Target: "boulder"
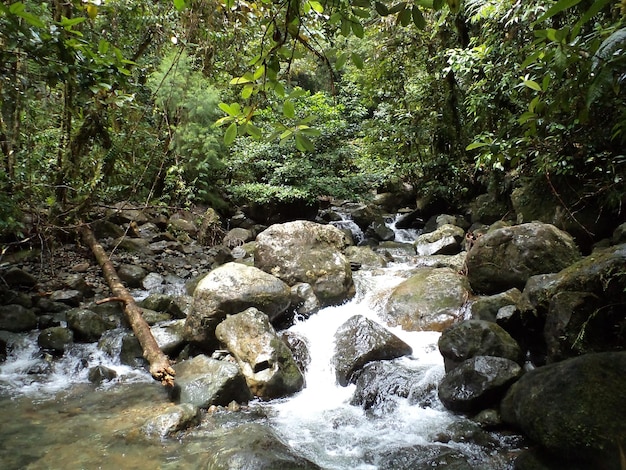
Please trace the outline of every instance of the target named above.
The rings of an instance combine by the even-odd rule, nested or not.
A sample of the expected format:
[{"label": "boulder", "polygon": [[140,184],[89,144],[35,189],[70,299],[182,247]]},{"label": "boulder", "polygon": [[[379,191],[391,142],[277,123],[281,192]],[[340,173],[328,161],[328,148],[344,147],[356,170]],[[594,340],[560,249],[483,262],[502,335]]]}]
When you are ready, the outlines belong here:
[{"label": "boulder", "polygon": [[275,433],[270,427],[255,422],[234,427],[221,427],[211,433],[210,438],[205,440],[204,447],[207,453],[206,459],[199,468],[217,470],[320,470],[319,466],[298,455],[287,446]]},{"label": "boulder", "polygon": [[517,305],[520,300],[522,292],[515,287],[504,292],[490,296],[482,296],[475,299],[470,306],[471,318],[477,320],[483,320],[495,322],[497,319],[497,315],[500,308],[511,305]]},{"label": "boulder", "polygon": [[346,235],[339,229],[330,225],[323,225],[307,221],[296,221],[288,223],[273,225],[258,235],[254,256],[255,266],[281,279],[290,286],[302,281],[311,285],[317,297],[323,306],[340,303],[352,297],[355,293],[350,263],[343,253],[347,243]]},{"label": "boulder", "polygon": [[462,315],[462,309],[469,296],[469,287],[466,277],[448,268],[420,268],[415,274],[397,286],[392,292],[384,308],[383,316],[389,325],[394,326],[400,325],[405,331],[419,331],[424,330],[441,331],[460,319]]},{"label": "boulder", "polygon": [[430,469],[437,468],[449,470],[472,470],[476,468],[472,463],[475,459],[470,455],[466,455],[458,449],[449,445],[435,444],[423,444],[386,451],[379,453],[371,457],[376,469],[380,470],[421,469]]},{"label": "boulder", "polygon": [[494,194],[487,193],[478,196],[471,202],[469,207],[471,215],[471,223],[477,223],[492,224],[498,221],[510,211],[509,205],[507,201],[503,201]]},{"label": "boulder", "polygon": [[127,264],[124,264],[117,269],[117,273],[120,279],[130,288],[136,288],[141,287],[141,282],[147,274],[146,270],[140,266]]},{"label": "boulder", "polygon": [[152,334],[161,350],[170,357],[174,357],[182,350],[185,345],[184,330],[185,321],[182,318],[177,320],[172,320],[159,323],[151,327]]},{"label": "boulder", "polygon": [[118,376],[116,371],[107,367],[100,365],[93,367],[89,369],[88,376],[89,381],[95,384],[99,384],[103,382],[112,380]]},{"label": "boulder", "polygon": [[190,311],[193,300],[191,296],[182,295],[178,296],[174,296],[160,293],[151,293],[146,298],[139,302],[139,306],[145,308],[159,312],[164,312],[168,313],[175,318],[185,318]]},{"label": "boulder", "polygon": [[444,359],[446,373],[450,371],[468,359],[478,356],[494,356],[506,358],[520,364],[523,360],[523,353],[517,342],[500,326],[493,322],[478,320],[466,320],[452,326],[443,331],[438,341],[439,350]]},{"label": "boulder", "polygon": [[470,284],[475,292],[490,294],[513,288],[523,289],[528,279],[533,275],[558,272],[580,259],[580,254],[571,236],[552,225],[540,223],[529,223],[521,225],[501,228],[489,232],[478,238],[469,251],[466,260],[467,274]]},{"label": "boulder", "polygon": [[87,309],[79,308],[74,308],[67,311],[66,318],[68,326],[74,333],[76,341],[81,342],[93,342],[97,341],[105,331],[115,328],[119,326],[118,321],[114,318],[97,313]]},{"label": "boulder", "polygon": [[193,309],[186,319],[185,330],[185,339],[210,347],[214,342],[214,334],[216,326],[229,314],[236,314],[250,307],[257,308],[269,316],[270,321],[275,320],[286,311],[290,304],[291,292],[289,286],[276,277],[257,268],[236,263],[228,263],[213,270],[199,282],[193,294]]},{"label": "boulder", "polygon": [[570,468],[566,463],[570,461],[578,462],[584,468],[620,470],[620,453],[623,457],[623,440],[626,433],[626,402],[623,394],[626,387],[626,352],[606,352],[590,354],[537,368],[527,373],[509,389],[501,404],[501,412],[503,421],[520,429],[523,433],[561,461],[564,468]]},{"label": "boulder", "polygon": [[33,311],[20,305],[13,304],[9,305],[0,306],[0,330],[4,330],[16,333],[21,332],[26,332],[36,328],[38,324],[37,317]]},{"label": "boulder", "polygon": [[217,326],[216,335],[219,341],[223,343],[235,358],[241,369],[250,389],[255,396],[266,399],[281,397],[300,391],[304,385],[304,377],[297,364],[289,347],[279,338],[271,324],[267,315],[255,308],[249,308],[243,312],[228,317]]},{"label": "boulder", "polygon": [[412,354],[412,348],[407,344],[382,326],[360,315],[354,315],[338,328],[335,334],[335,351],[332,359],[337,381],[342,387],[354,382],[356,373],[368,363],[373,361],[386,360]]},{"label": "boulder", "polygon": [[84,299],[84,295],[79,290],[69,289],[63,289],[54,291],[50,294],[49,299],[53,302],[59,302],[67,305],[71,307],[78,307],[83,299]]},{"label": "boulder", "polygon": [[374,240],[381,241],[393,241],[395,238],[395,233],[392,229],[387,226],[383,217],[382,216],[376,218],[367,228],[365,231],[365,236]]},{"label": "boulder", "polygon": [[240,227],[235,227],[227,232],[223,239],[222,243],[229,248],[239,247],[253,240],[254,236],[252,231],[248,229]]},{"label": "boulder", "polygon": [[356,386],[354,393],[349,404],[360,406],[366,410],[372,409],[380,413],[386,413],[392,410],[395,406],[398,398],[410,398],[412,404],[424,407],[432,405],[436,400],[437,383],[428,380],[428,368],[410,368],[395,361],[373,361],[367,364],[359,371],[355,382]]},{"label": "boulder", "polygon": [[517,380],[522,374],[522,368],[515,362],[505,358],[490,356],[477,356],[463,362],[451,371],[446,373],[439,385],[438,392],[439,398],[446,408],[459,412],[477,412],[497,405],[511,384]]},{"label": "boulder", "polygon": [[37,340],[38,344],[42,349],[50,351],[54,354],[63,354],[68,347],[73,343],[73,335],[72,331],[64,327],[58,326],[48,328],[40,332]]},{"label": "boulder", "polygon": [[538,275],[530,278],[520,300],[521,320],[526,328],[528,338],[534,333],[534,340],[545,345],[549,349],[548,360],[557,360],[589,352],[597,352],[623,349],[626,335],[626,323],[624,319],[623,308],[626,303],[626,278],[623,274],[626,263],[626,243],[597,251],[559,272],[548,275]]},{"label": "boulder", "polygon": [[307,317],[316,312],[320,309],[321,305],[312,288],[309,283],[297,283],[291,287],[291,304],[297,314]]},{"label": "boulder", "polygon": [[233,401],[241,403],[247,402],[252,396],[244,378],[236,364],[226,361],[222,361],[210,358],[204,355],[199,355],[175,365],[176,378],[174,387],[170,391],[172,399],[177,402],[190,404],[195,407],[206,408],[212,405],[226,405]]},{"label": "boulder", "polygon": [[460,227],[450,224],[444,224],[432,232],[421,234],[414,242],[416,253],[421,256],[436,255],[436,254],[451,255],[459,253],[462,249],[465,236],[465,231]]},{"label": "boulder", "polygon": [[375,252],[370,246],[349,246],[345,251],[345,255],[351,263],[356,263],[363,267],[369,267],[378,268],[387,266],[387,260],[382,254]]},{"label": "boulder", "polygon": [[10,287],[24,287],[29,288],[33,287],[37,285],[37,279],[30,273],[22,269],[16,267],[12,267],[7,270],[3,275],[2,273],[2,278],[6,284]]},{"label": "boulder", "polygon": [[177,432],[199,424],[201,419],[200,410],[199,408],[189,403],[182,403],[182,404],[170,406],[164,411],[155,416],[148,419],[141,428],[142,434],[149,439],[154,439],[161,440],[171,436]]}]

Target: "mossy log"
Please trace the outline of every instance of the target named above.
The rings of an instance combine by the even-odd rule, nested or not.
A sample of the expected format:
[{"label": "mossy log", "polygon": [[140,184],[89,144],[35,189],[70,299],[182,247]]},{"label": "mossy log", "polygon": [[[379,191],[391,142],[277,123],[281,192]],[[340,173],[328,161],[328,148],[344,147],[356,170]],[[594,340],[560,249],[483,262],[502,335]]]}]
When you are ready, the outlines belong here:
[{"label": "mossy log", "polygon": [[102,270],[105,278],[114,296],[122,302],[125,315],[142,348],[144,358],[148,361],[150,373],[154,379],[159,381],[166,386],[173,386],[175,372],[172,367],[169,359],[161,350],[152,334],[150,327],[142,316],[142,310],[136,303],[120,279],[114,267],[102,246],[98,243],[92,231],[86,226],[82,226],[80,230],[83,241],[89,246]]}]

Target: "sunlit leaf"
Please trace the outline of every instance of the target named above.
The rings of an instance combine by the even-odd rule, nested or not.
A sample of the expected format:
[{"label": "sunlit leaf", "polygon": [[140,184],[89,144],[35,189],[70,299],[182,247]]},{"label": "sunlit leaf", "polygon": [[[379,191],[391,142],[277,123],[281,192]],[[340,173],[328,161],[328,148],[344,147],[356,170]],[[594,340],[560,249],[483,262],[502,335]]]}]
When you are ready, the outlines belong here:
[{"label": "sunlit leaf", "polygon": [[242,89],[241,93],[241,97],[244,99],[248,99],[253,93],[254,89],[254,85],[250,84],[246,84]]},{"label": "sunlit leaf", "polygon": [[186,4],[185,0],[173,0],[173,3],[176,9],[176,10],[181,11],[186,8]]},{"label": "sunlit leaf", "polygon": [[314,146],[310,139],[304,135],[300,133],[296,133],[295,136],[296,145],[297,149],[303,152],[312,151],[314,150]]},{"label": "sunlit leaf", "polygon": [[310,0],[309,3],[312,9],[318,13],[323,13],[324,9],[322,5],[322,4],[317,1],[313,0]]},{"label": "sunlit leaf", "polygon": [[251,123],[248,123],[245,130],[248,135],[249,135],[255,139],[261,139],[262,137],[262,131],[258,127]]},{"label": "sunlit leaf", "polygon": [[291,119],[295,118],[295,110],[294,105],[292,101],[288,100],[284,102],[283,107],[283,112],[284,116]]},{"label": "sunlit leaf", "polygon": [[528,79],[523,79],[523,84],[527,87],[536,91],[540,91],[539,92],[543,91],[541,87],[536,81]]},{"label": "sunlit leaf", "polygon": [[470,144],[464,149],[467,151],[473,150],[479,148],[491,145],[491,143],[485,142],[474,142]]},{"label": "sunlit leaf", "polygon": [[535,23],[540,23],[554,16],[563,11],[576,5],[583,0],[560,0],[555,4],[551,6]]},{"label": "sunlit leaf", "polygon": [[238,132],[237,125],[234,121],[227,129],[224,135],[224,143],[228,146],[229,146],[235,141]]},{"label": "sunlit leaf", "polygon": [[335,66],[337,70],[341,70],[345,65],[348,56],[347,53],[343,52],[338,56],[335,62]]}]

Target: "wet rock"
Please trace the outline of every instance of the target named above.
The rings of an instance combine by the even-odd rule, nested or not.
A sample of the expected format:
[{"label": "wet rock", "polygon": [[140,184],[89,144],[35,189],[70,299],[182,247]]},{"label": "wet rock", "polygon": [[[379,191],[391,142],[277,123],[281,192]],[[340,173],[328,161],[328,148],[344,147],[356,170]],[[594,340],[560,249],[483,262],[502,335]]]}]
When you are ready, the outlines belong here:
[{"label": "wet rock", "polygon": [[159,293],[151,293],[138,304],[142,307],[159,312],[164,312],[170,314],[173,318],[185,319],[191,308],[193,297],[184,295],[175,296]]},{"label": "wet rock", "polygon": [[131,253],[143,253],[147,252],[150,241],[146,239],[140,238],[132,238],[124,236],[115,240],[114,245],[121,250]]},{"label": "wet rock", "polygon": [[291,304],[297,314],[307,317],[316,312],[320,309],[321,305],[312,288],[309,283],[298,283],[291,287]]},{"label": "wet rock", "polygon": [[137,232],[140,237],[149,239],[154,242],[154,237],[160,235],[160,230],[156,224],[151,222],[147,222],[139,226]]},{"label": "wet rock", "polygon": [[510,212],[508,201],[503,201],[494,194],[483,194],[478,196],[470,203],[471,221],[473,223],[493,224],[502,218],[504,214]]},{"label": "wet rock", "polygon": [[504,292],[490,296],[482,296],[473,301],[470,308],[472,319],[479,320],[483,320],[495,322],[499,309],[505,306],[512,305],[517,305],[521,298],[521,291],[515,287]]},{"label": "wet rock", "polygon": [[149,418],[141,428],[141,432],[149,439],[164,439],[173,435],[178,432],[199,424],[201,419],[200,408],[188,403],[184,403],[179,405],[175,405],[168,408],[163,412],[156,416]]},{"label": "wet rock", "polygon": [[379,268],[386,267],[388,263],[386,258],[380,254],[376,252],[369,246],[351,246],[346,248],[345,255],[351,263],[357,263],[362,267],[370,267]]},{"label": "wet rock", "polygon": [[254,256],[255,266],[274,275],[291,286],[299,282],[304,282],[311,285],[322,306],[340,303],[352,297],[355,293],[350,263],[343,253],[347,243],[346,235],[338,228],[307,221],[297,221],[273,225],[258,235]]},{"label": "wet rock", "polygon": [[590,354],[541,367],[527,373],[511,387],[501,404],[502,421],[516,427],[545,450],[556,456],[562,461],[576,461],[584,468],[619,470],[623,467],[620,463],[620,436],[626,435],[626,403],[622,394],[626,386],[626,352],[606,352]]},{"label": "wet rock", "polygon": [[202,344],[208,348],[215,343],[215,327],[229,314],[235,314],[241,312],[249,307],[255,307],[267,314],[272,322],[286,311],[290,304],[291,292],[289,287],[279,279],[257,268],[243,265],[238,263],[228,263],[213,270],[198,283],[193,295],[193,310],[186,318],[185,333],[187,340]]},{"label": "wet rock", "polygon": [[37,342],[39,346],[43,349],[51,351],[54,354],[63,354],[67,347],[73,343],[73,332],[67,328],[58,326],[59,327],[50,327],[40,332]]},{"label": "wet rock", "polygon": [[404,366],[393,361],[375,361],[367,364],[357,373],[356,388],[349,404],[363,407],[366,410],[372,408],[379,412],[385,413],[391,411],[395,406],[398,397],[402,398],[413,397],[412,403],[422,406],[428,402],[427,392],[436,392],[436,383],[431,383],[429,387],[424,387],[425,384],[423,380],[427,370],[423,368],[415,369]]},{"label": "wet rock", "polygon": [[198,233],[198,229],[196,225],[192,222],[183,218],[179,218],[176,214],[170,218],[168,225],[168,230],[174,233],[183,232],[193,237]]},{"label": "wet rock", "polygon": [[90,368],[88,374],[88,378],[90,382],[95,384],[99,384],[106,381],[110,381],[116,378],[118,375],[116,371],[107,367],[100,365]]},{"label": "wet rock", "polygon": [[119,326],[119,322],[114,318],[102,315],[87,309],[77,308],[66,311],[66,319],[69,327],[74,333],[76,341],[83,342],[97,342],[105,331],[113,329]]},{"label": "wet rock", "polygon": [[121,228],[120,225],[108,220],[97,220],[92,224],[92,228],[96,239],[114,238],[112,239],[121,238],[124,234],[124,229]]},{"label": "wet rock", "polygon": [[168,321],[172,319],[169,313],[163,312],[157,312],[151,309],[141,308],[142,312],[142,316],[148,325],[152,326],[158,323]]},{"label": "wet rock", "polygon": [[377,469],[382,470],[397,470],[443,468],[447,470],[472,470],[475,468],[471,463],[473,458],[450,446],[438,444],[432,444],[430,445],[418,445],[396,449],[379,453],[366,458],[374,463]]},{"label": "wet rock", "polygon": [[164,353],[170,357],[174,357],[182,350],[186,343],[184,337],[184,319],[180,319],[158,323],[151,327],[152,334],[160,348]]},{"label": "wet rock", "polygon": [[200,467],[214,470],[269,470],[273,469],[288,470],[322,470],[319,466],[298,455],[281,440],[270,427],[261,424],[251,423],[234,427],[223,427],[215,431],[206,442],[205,448],[207,453],[206,459]]},{"label": "wet rock", "polygon": [[30,288],[36,286],[38,281],[32,274],[22,269],[16,267],[12,267],[2,274],[2,277],[5,283],[10,287],[23,287]]},{"label": "wet rock", "polygon": [[448,268],[420,268],[417,273],[397,286],[393,291],[384,308],[383,314],[386,321],[393,326],[399,326],[408,331],[417,331],[424,330],[441,331],[460,319],[462,315],[462,309],[469,296],[469,286],[467,282],[467,278]]},{"label": "wet rock", "polygon": [[121,280],[130,288],[136,288],[141,287],[141,283],[144,278],[147,274],[146,270],[141,267],[136,265],[124,264],[117,269],[117,273]]},{"label": "wet rock", "polygon": [[24,332],[29,331],[37,327],[38,323],[37,317],[33,311],[20,305],[8,305],[4,306],[0,306],[0,330],[4,330],[12,332]]},{"label": "wet rock", "polygon": [[493,322],[478,320],[466,320],[452,326],[443,331],[438,341],[438,348],[444,359],[445,369],[447,373],[462,363],[466,360],[476,356],[494,356],[506,358],[520,364],[523,360],[523,353],[517,342],[501,327]]},{"label": "wet rock", "polygon": [[242,246],[246,243],[252,241],[254,238],[253,232],[248,229],[240,227],[236,227],[227,232],[222,242],[225,246],[232,249],[233,248]]},{"label": "wet rock", "polygon": [[121,342],[121,346],[119,353],[120,362],[132,367],[141,368],[148,364],[143,355],[143,350],[138,340],[135,335],[129,332],[125,332],[122,336]]},{"label": "wet rock", "polygon": [[148,291],[157,292],[161,289],[165,281],[164,277],[157,273],[148,273],[141,281],[141,287]]},{"label": "wet rock", "polygon": [[624,224],[619,225],[613,232],[611,239],[611,243],[615,245],[619,244],[623,244],[626,243],[626,223],[622,223]]},{"label": "wet rock", "polygon": [[364,231],[373,223],[380,219],[382,215],[381,210],[374,205],[358,204],[347,204],[342,207],[342,209],[348,212],[350,218]]},{"label": "wet rock", "polygon": [[245,377],[249,388],[255,396],[266,399],[281,397],[300,391],[304,385],[304,377],[297,365],[290,349],[277,335],[270,323],[267,315],[255,308],[249,308],[243,312],[228,317],[217,326],[216,333],[217,338],[223,343],[235,358]]},{"label": "wet rock", "polygon": [[355,315],[338,328],[335,334],[335,350],[332,360],[335,371],[337,382],[344,387],[353,382],[356,378],[355,374],[369,362],[392,359],[413,353],[412,348],[385,328],[361,315]]},{"label": "wet rock", "polygon": [[207,408],[212,405],[226,405],[232,401],[244,403],[251,399],[252,395],[238,366],[231,362],[213,359],[203,355],[199,355],[175,365],[176,377],[175,384],[171,392],[172,399],[180,403],[187,403],[202,408]]},{"label": "wet rock", "polygon": [[395,233],[392,229],[387,226],[383,217],[379,217],[369,225],[365,231],[365,237],[380,241],[393,241],[395,238]]},{"label": "wet rock", "polygon": [[441,255],[421,256],[413,258],[416,267],[446,268],[451,269],[456,272],[461,272],[464,268],[465,264],[466,252],[462,251],[455,255]]},{"label": "wet rock", "polygon": [[93,286],[87,283],[83,274],[70,274],[65,278],[64,283],[69,289],[78,291],[82,294],[83,298],[89,298],[94,296],[95,292]]},{"label": "wet rock", "polygon": [[280,336],[281,340],[285,342],[291,351],[298,367],[303,373],[306,371],[311,360],[309,352],[309,347],[306,338],[296,333],[287,330],[281,333]]},{"label": "wet rock", "polygon": [[56,314],[68,310],[70,307],[64,303],[51,301],[50,299],[46,298],[41,298],[37,300],[37,308],[40,314],[47,313],[52,314]]},{"label": "wet rock", "polygon": [[534,223],[520,225],[493,230],[478,238],[468,253],[466,261],[468,278],[473,289],[480,293],[497,293],[512,288],[523,289],[529,277],[540,274],[557,272],[580,260],[580,254],[571,236],[550,224]]},{"label": "wet rock", "polygon": [[[0,288],[0,305],[19,305],[28,309],[33,308],[33,298],[29,293],[12,290],[5,290]],[[35,300],[39,300],[36,296]]]},{"label": "wet rock", "polygon": [[71,307],[78,307],[84,298],[84,297],[81,291],[68,289],[66,290],[59,290],[52,292],[49,298],[52,302],[59,302],[67,305]]},{"label": "wet rock", "polygon": [[461,228],[457,226],[449,224],[445,224],[432,232],[423,234],[419,236],[414,243],[417,254],[421,256],[435,255],[439,254],[446,255],[452,255],[461,252],[463,242],[465,237],[465,231]]},{"label": "wet rock", "polygon": [[7,343],[6,339],[0,337],[0,363],[5,361],[7,356]]},{"label": "wet rock", "polygon": [[522,374],[522,369],[517,363],[505,358],[489,356],[477,356],[463,362],[454,369],[446,374],[439,385],[438,393],[441,401],[445,407],[453,411],[464,412],[475,412],[492,407],[497,404],[511,384],[517,380]]},{"label": "wet rock", "polygon": [[110,220],[120,225],[126,223],[135,222],[138,226],[148,222],[149,218],[143,209],[130,206],[127,202],[115,203],[115,208],[107,210],[107,215]]}]

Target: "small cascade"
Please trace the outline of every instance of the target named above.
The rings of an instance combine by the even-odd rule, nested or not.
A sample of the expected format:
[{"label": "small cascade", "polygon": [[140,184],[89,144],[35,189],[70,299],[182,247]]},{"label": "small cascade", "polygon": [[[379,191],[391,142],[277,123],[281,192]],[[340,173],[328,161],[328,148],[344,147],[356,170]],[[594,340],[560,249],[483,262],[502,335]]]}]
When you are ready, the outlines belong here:
[{"label": "small cascade", "polygon": [[401,214],[396,214],[395,216],[391,217],[386,220],[386,224],[395,234],[395,241],[403,243],[410,243],[414,242],[421,233],[421,230],[415,229],[400,229],[396,227],[397,222],[400,220]]},{"label": "small cascade", "polygon": [[354,243],[358,244],[364,240],[365,236],[363,232],[359,226],[350,218],[349,214],[342,211],[338,208],[334,208],[336,209],[335,213],[341,217],[341,220],[328,222],[329,224],[343,230],[347,230],[351,232],[353,237]]}]

